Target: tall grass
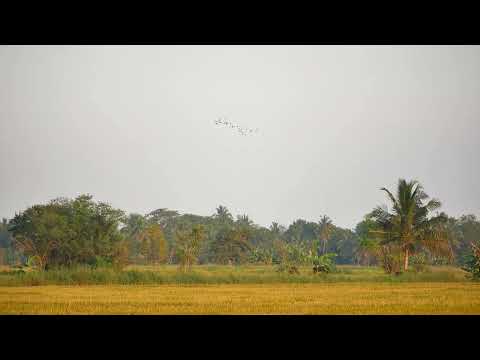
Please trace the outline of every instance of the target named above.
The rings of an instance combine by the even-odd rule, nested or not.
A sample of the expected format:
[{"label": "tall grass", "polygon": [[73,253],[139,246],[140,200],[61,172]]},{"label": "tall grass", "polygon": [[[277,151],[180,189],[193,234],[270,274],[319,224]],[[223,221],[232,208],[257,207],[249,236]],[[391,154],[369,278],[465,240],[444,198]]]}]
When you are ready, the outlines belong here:
[{"label": "tall grass", "polygon": [[258,284],[293,283],[325,283],[348,282],[388,282],[392,283],[403,282],[459,282],[467,280],[465,272],[457,268],[449,267],[439,267],[433,268],[426,272],[408,272],[397,276],[385,274],[381,269],[373,267],[346,266],[338,267],[336,272],[327,274],[313,274],[310,268],[306,267],[300,269],[300,275],[294,275],[276,272],[274,266],[231,266],[203,265],[194,267],[190,272],[180,272],[176,266],[132,266],[120,271],[109,268],[94,268],[83,266],[72,268],[54,269],[42,272],[35,271],[29,272],[0,272],[0,286],[29,286],[52,285],[106,285],[110,284],[131,285],[166,284]]}]

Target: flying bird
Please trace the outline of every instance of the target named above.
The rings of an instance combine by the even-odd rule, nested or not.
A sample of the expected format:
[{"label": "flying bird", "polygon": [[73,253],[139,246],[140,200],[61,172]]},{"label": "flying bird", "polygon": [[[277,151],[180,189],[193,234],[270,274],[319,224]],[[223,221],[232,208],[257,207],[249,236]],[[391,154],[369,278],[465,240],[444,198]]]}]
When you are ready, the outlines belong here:
[{"label": "flying bird", "polygon": [[219,119],[215,120],[215,125],[223,125],[228,127],[232,129],[236,129],[242,136],[245,136],[249,134],[252,134],[253,132],[258,133],[259,129],[258,128],[254,129],[248,128],[244,128],[236,124],[230,122],[221,117]]}]

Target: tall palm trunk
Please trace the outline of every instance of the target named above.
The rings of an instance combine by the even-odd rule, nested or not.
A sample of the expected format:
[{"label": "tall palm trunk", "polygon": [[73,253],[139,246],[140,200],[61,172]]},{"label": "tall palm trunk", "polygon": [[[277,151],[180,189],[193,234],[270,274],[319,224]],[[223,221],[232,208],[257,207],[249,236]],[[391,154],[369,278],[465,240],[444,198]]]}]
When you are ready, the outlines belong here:
[{"label": "tall palm trunk", "polygon": [[404,271],[407,271],[408,270],[409,258],[409,252],[408,247],[405,248],[404,259]]}]

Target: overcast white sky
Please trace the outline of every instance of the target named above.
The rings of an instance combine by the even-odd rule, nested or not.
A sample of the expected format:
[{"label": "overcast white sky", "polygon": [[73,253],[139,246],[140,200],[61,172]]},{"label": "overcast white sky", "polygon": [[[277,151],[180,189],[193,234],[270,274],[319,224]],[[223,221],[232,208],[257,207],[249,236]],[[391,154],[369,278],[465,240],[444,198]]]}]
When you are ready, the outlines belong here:
[{"label": "overcast white sky", "polygon": [[[387,202],[379,187],[395,187],[399,177],[418,179],[430,195],[441,199],[445,212],[455,216],[466,213],[480,214],[480,168],[477,156],[480,146],[480,47],[475,46],[15,46],[0,46],[0,216],[11,218],[15,212],[60,196],[73,197],[84,192],[129,212],[146,213],[160,207],[176,209],[183,213],[210,215],[220,203],[227,206],[234,215],[245,213],[263,226],[275,221],[286,225],[298,218],[317,221],[322,213],[329,215],[338,226],[353,227],[374,206]],[[261,129],[257,135],[243,136],[232,130],[215,126],[214,122],[220,115],[242,126]]]}]

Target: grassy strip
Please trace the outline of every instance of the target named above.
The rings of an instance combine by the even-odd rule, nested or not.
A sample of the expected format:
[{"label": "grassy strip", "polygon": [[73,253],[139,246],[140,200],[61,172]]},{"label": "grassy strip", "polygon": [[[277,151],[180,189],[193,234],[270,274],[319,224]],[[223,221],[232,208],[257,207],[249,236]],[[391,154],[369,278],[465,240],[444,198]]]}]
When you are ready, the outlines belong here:
[{"label": "grassy strip", "polygon": [[30,286],[53,285],[149,285],[172,284],[264,284],[297,283],[301,284],[316,283],[361,282],[383,282],[390,283],[413,282],[461,282],[467,280],[466,273],[459,269],[450,267],[433,268],[421,273],[409,272],[396,276],[383,273],[381,269],[375,268],[347,266],[338,268],[336,272],[328,274],[313,274],[309,268],[302,268],[300,275],[293,275],[275,272],[275,267],[269,266],[241,266],[237,267],[221,266],[197,266],[187,273],[178,271],[176,267],[168,266],[147,267],[136,266],[120,271],[116,271],[110,268],[96,269],[85,267],[81,267],[51,270],[43,272],[0,272],[0,286]]}]

